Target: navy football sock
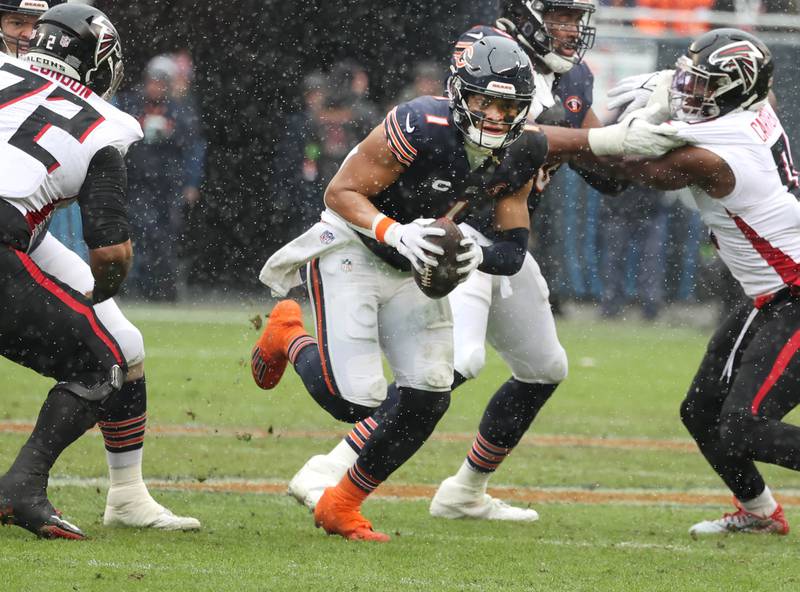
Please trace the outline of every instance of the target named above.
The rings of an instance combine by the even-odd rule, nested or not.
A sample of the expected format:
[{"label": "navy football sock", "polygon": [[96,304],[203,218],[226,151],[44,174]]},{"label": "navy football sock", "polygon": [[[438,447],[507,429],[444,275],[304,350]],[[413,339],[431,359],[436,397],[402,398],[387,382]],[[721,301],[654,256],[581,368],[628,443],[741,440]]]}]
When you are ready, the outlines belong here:
[{"label": "navy football sock", "polygon": [[478,434],[467,459],[471,467],[480,472],[493,472],[518,443],[527,430],[538,413],[557,387],[557,384],[543,384],[525,383],[512,378],[500,387],[488,404],[481,421]]},{"label": "navy football sock", "polygon": [[412,456],[429,437],[439,420],[448,408],[450,400],[450,392],[438,392],[424,391],[400,386],[398,402],[388,410],[385,418],[376,428],[360,453],[358,466],[378,482],[383,481]]}]

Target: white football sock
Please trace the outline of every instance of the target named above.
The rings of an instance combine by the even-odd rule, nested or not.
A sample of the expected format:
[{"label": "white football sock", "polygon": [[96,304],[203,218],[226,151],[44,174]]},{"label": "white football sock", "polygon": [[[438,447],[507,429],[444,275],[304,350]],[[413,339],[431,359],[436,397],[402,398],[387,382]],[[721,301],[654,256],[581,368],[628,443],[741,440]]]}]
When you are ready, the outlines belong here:
[{"label": "white football sock", "polygon": [[778,506],[777,502],[772,495],[772,491],[766,485],[764,491],[754,499],[746,501],[739,500],[742,506],[746,511],[761,517],[768,517],[774,513]]},{"label": "white football sock", "polygon": [[482,472],[477,471],[465,460],[455,476],[456,481],[464,485],[482,492],[485,492],[492,473]]},{"label": "white football sock", "polygon": [[353,465],[358,460],[358,454],[350,446],[344,438],[326,455],[333,462],[349,467]]},{"label": "white football sock", "polygon": [[107,461],[109,469],[109,474],[110,486],[115,487],[129,485],[143,481],[142,474],[143,447],[137,450],[120,453],[112,453],[107,451]]}]

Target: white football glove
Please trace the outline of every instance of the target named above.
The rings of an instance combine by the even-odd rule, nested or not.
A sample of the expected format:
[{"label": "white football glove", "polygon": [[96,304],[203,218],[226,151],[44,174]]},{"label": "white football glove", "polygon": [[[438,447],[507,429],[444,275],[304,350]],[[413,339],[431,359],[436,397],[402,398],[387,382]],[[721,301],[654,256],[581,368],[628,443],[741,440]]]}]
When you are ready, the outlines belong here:
[{"label": "white football glove", "polygon": [[433,255],[443,255],[445,250],[425,239],[429,236],[441,236],[445,235],[445,229],[427,226],[434,220],[430,219],[418,219],[408,224],[395,224],[388,229],[383,240],[408,259],[416,270],[422,274],[424,264],[434,267],[438,266],[438,261]]},{"label": "white football glove", "polygon": [[483,261],[483,250],[472,237],[465,237],[460,241],[460,245],[464,250],[457,255],[456,260],[464,265],[456,269],[459,275],[459,283],[463,283],[470,276],[472,272],[476,270]]},{"label": "white football glove", "polygon": [[647,121],[659,110],[659,105],[652,105],[629,114],[623,121],[606,127],[589,129],[588,140],[591,151],[598,156],[632,156],[659,157],[672,150],[685,144],[685,141],[676,136],[678,130],[674,127],[665,123],[655,125]]},{"label": "white football glove", "polygon": [[618,122],[633,112],[643,107],[657,103],[662,106],[664,119],[660,121],[651,121],[651,123],[661,123],[667,119],[669,114],[669,102],[668,93],[675,70],[664,70],[656,72],[627,77],[620,81],[615,87],[608,91],[607,95],[609,99],[606,107],[611,111],[622,109],[617,118]]}]

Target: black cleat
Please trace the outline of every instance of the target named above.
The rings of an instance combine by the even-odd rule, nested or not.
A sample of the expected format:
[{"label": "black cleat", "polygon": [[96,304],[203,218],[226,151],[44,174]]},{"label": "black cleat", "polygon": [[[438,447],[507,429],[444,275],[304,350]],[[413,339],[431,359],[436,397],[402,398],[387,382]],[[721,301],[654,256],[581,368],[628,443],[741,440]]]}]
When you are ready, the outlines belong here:
[{"label": "black cleat", "polygon": [[47,498],[45,487],[33,485],[30,481],[42,481],[41,477],[20,476],[7,474],[0,481],[0,524],[19,526],[44,539],[63,539],[82,540],[87,537],[78,527],[61,518],[61,513],[54,508]]}]

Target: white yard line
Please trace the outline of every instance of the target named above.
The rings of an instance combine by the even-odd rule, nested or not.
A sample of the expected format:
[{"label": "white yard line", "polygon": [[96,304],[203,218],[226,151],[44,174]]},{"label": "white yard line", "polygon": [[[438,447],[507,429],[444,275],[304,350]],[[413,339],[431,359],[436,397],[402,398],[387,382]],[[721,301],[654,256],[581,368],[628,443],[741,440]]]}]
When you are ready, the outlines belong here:
[{"label": "white yard line", "polygon": [[[534,503],[564,503],[590,505],[674,506],[679,507],[714,506],[726,506],[730,504],[730,493],[723,490],[615,489],[597,488],[592,490],[571,488],[493,487],[489,490],[496,496],[512,501]],[[229,479],[211,479],[200,482],[196,480],[146,480],[150,489],[211,493],[225,493],[285,495],[287,482],[271,480]],[[386,483],[373,494],[377,498],[403,500],[427,500],[435,493],[436,486],[421,484],[394,484]],[[50,479],[50,486],[93,488],[104,488],[109,485],[106,478],[54,477]],[[782,490],[780,496],[782,504],[787,507],[800,507],[800,491]]]}]

